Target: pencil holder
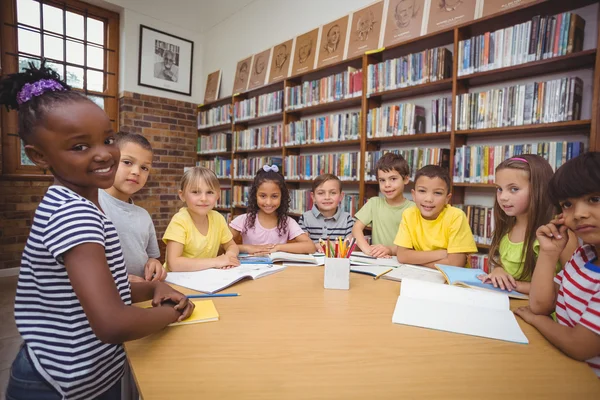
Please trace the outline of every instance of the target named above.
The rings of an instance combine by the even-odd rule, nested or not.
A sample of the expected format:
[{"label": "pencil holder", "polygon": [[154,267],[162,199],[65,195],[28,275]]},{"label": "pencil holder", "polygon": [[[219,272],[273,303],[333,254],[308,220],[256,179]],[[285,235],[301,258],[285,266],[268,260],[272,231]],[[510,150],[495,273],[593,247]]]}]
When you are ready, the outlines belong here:
[{"label": "pencil holder", "polygon": [[348,290],[350,285],[350,259],[346,258],[325,258],[324,271],[324,289],[333,289]]}]

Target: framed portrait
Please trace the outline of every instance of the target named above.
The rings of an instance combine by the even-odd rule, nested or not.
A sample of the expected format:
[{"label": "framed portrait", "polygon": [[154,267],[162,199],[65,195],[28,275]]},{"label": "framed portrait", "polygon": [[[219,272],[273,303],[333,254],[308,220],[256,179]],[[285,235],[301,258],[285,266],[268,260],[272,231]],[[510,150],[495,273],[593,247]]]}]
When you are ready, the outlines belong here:
[{"label": "framed portrait", "polygon": [[309,72],[314,69],[315,65],[316,48],[318,49],[319,27],[295,38],[295,51],[293,59],[292,75]]},{"label": "framed portrait", "polygon": [[248,57],[248,58],[241,60],[237,63],[233,86],[232,93],[233,94],[244,92],[247,90],[251,69],[252,64],[253,56]]},{"label": "framed portrait", "polygon": [[157,30],[140,24],[139,68],[138,73],[138,84],[144,86],[190,96],[192,91],[193,43],[192,41]]},{"label": "framed portrait", "polygon": [[219,96],[221,81],[221,70],[218,70],[209,74],[207,77],[204,99],[204,103],[212,102],[217,100]]},{"label": "framed portrait", "polygon": [[374,50],[379,47],[380,35],[382,26],[384,2],[380,1],[357,11],[353,12],[350,17],[350,24],[349,41],[346,58],[350,58],[364,54],[367,51]]},{"label": "framed portrait", "polygon": [[477,0],[440,0],[432,2],[429,13],[427,33],[432,33],[450,28],[456,25],[469,22],[476,18],[478,2]]},{"label": "framed portrait", "polygon": [[289,75],[290,61],[293,48],[293,38],[287,41],[273,47],[271,55],[270,68],[268,83],[272,83],[287,78]]},{"label": "framed portrait", "polygon": [[342,61],[344,56],[346,40],[348,29],[349,16],[347,15],[337,20],[324,25],[321,29],[321,38],[318,53],[318,58],[317,67],[321,67]]},{"label": "framed portrait", "polygon": [[271,55],[272,49],[269,49],[254,55],[252,65],[249,83],[248,84],[248,90],[255,89],[265,85],[265,83],[268,78],[268,66]]},{"label": "framed portrait", "polygon": [[423,18],[425,5],[425,0],[391,0],[387,3],[386,18],[383,46],[387,47],[405,41],[419,37],[422,33]]}]

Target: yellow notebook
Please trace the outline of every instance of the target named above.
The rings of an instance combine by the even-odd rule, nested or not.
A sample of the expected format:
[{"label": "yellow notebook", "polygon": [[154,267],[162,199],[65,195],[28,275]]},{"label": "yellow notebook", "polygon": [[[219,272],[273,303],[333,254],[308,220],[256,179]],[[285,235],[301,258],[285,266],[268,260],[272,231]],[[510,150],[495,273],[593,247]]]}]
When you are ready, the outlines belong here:
[{"label": "yellow notebook", "polygon": [[219,320],[219,314],[214,305],[213,300],[189,300],[194,302],[195,308],[191,316],[184,320],[180,322],[176,322],[169,325],[170,326],[176,326],[199,323],[217,321]]}]

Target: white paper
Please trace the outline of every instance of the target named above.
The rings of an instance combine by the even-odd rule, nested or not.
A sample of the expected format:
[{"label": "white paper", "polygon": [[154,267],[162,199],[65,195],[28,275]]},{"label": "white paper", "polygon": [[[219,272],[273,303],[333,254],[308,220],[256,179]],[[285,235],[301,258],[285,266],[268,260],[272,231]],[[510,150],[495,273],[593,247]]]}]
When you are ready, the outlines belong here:
[{"label": "white paper", "polygon": [[408,264],[402,264],[397,268],[383,276],[382,279],[385,279],[397,281],[401,281],[404,279],[412,279],[426,281],[439,284],[444,284],[445,280],[442,274],[437,270],[432,269],[420,266],[416,266]]}]

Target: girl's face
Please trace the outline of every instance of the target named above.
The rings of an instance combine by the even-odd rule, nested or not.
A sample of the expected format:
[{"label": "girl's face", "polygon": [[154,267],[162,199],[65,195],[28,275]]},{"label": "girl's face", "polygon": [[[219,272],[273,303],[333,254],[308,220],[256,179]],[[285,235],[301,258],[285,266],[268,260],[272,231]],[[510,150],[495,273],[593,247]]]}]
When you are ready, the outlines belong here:
[{"label": "girl's face", "polygon": [[179,190],[179,198],[186,203],[188,210],[192,213],[203,216],[208,214],[208,212],[214,208],[219,198],[219,193],[215,190],[210,188],[203,180],[199,180],[197,184],[194,185],[188,184],[184,191]]},{"label": "girl's face", "polygon": [[527,213],[529,208],[530,186],[528,173],[524,171],[511,168],[500,169],[496,174],[497,198],[498,204],[507,215],[516,217]]},{"label": "girl's face", "polygon": [[29,157],[41,168],[51,170],[57,182],[87,198],[99,188],[106,189],[112,186],[118,166],[120,155],[119,149],[115,144],[114,134],[110,120],[103,110],[93,103],[86,101],[78,101],[54,108],[47,114],[43,125],[36,128],[34,144],[26,145],[25,150]]},{"label": "girl's face", "polygon": [[281,203],[281,191],[279,187],[276,182],[271,181],[268,181],[261,183],[257,190],[257,204],[260,210],[267,214],[271,214],[275,212],[279,207]]}]

